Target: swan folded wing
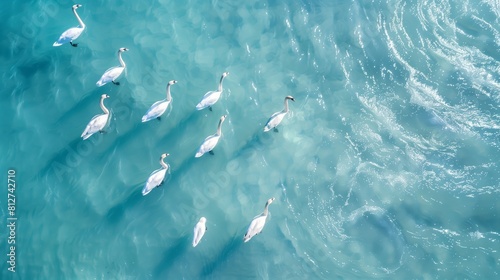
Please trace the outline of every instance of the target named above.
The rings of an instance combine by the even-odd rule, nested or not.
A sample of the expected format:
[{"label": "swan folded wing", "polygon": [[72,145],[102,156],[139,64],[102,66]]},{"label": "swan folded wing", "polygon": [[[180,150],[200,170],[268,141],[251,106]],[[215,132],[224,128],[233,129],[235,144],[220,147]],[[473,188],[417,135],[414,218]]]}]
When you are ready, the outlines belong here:
[{"label": "swan folded wing", "polygon": [[81,34],[83,31],[83,29],[78,27],[75,27],[71,28],[62,33],[58,40],[52,45],[55,46],[59,46],[63,44],[67,43],[78,38]]},{"label": "swan folded wing", "polygon": [[160,101],[155,102],[148,110],[146,114],[143,116],[142,120],[143,122],[148,121],[152,119],[156,118],[162,115],[166,110],[170,102],[164,100],[160,100]]},{"label": "swan folded wing", "polygon": [[53,46],[60,46],[71,41],[72,39],[70,37],[66,36],[66,32],[62,34],[59,39],[55,42],[54,42]]},{"label": "swan folded wing", "polygon": [[257,215],[252,219],[254,220],[260,217],[263,217],[264,215],[264,213],[261,213]]},{"label": "swan folded wing", "polygon": [[270,118],[270,120],[275,118],[279,115],[284,113],[282,111],[278,111],[278,112],[273,113]]},{"label": "swan folded wing", "polygon": [[157,170],[156,170],[151,173],[142,191],[142,195],[147,195],[151,190],[160,185],[164,178],[167,170],[162,168]]},{"label": "swan folded wing", "polygon": [[61,37],[64,36],[72,40],[74,40],[78,38],[82,33],[84,29],[79,27],[75,27],[67,30],[61,35]]},{"label": "swan folded wing", "polygon": [[221,93],[222,92],[216,91],[211,91],[207,92],[199,103],[196,107],[199,110],[203,109],[212,105],[216,103],[220,97]]},{"label": "swan folded wing", "polygon": [[97,83],[100,87],[101,86],[116,79],[120,76],[124,69],[124,68],[119,66],[117,67],[112,67],[105,71],[101,78],[100,79]]},{"label": "swan folded wing", "polygon": [[85,139],[89,137],[93,134],[103,129],[107,123],[108,119],[108,115],[106,114],[100,114],[102,115],[97,115],[93,117],[86,127],[84,131],[81,136]]},{"label": "swan folded wing", "polygon": [[266,131],[271,129],[279,125],[283,118],[285,114],[284,113],[280,111],[273,114],[268,120],[265,126],[267,130]]},{"label": "swan folded wing", "polygon": [[262,230],[265,224],[265,221],[266,217],[261,215],[259,215],[255,217],[250,224],[244,237],[244,242],[245,242],[249,241],[252,237],[260,233]]},{"label": "swan folded wing", "polygon": [[217,145],[219,138],[219,136],[217,135],[209,135],[204,141],[199,148],[198,153],[197,151],[196,157],[198,157],[212,150]]},{"label": "swan folded wing", "polygon": [[194,230],[193,244],[192,242],[193,247],[196,247],[205,233],[206,227],[203,223],[199,222],[198,222]]}]

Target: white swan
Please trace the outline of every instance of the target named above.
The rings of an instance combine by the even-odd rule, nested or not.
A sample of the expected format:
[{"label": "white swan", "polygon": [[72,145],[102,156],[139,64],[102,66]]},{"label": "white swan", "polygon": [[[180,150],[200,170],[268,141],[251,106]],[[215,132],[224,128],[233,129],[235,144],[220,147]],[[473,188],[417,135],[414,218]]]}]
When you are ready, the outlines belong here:
[{"label": "white swan", "polygon": [[143,186],[142,195],[144,196],[148,194],[153,189],[162,185],[165,177],[165,175],[169,167],[164,161],[165,158],[170,155],[167,153],[165,153],[161,155],[160,159],[160,163],[162,167],[162,168],[156,170],[151,173],[144,187]]},{"label": "white swan", "polygon": [[220,97],[223,90],[223,86],[222,86],[224,78],[228,75],[229,75],[229,72],[224,72],[221,77],[218,88],[216,91],[210,91],[205,94],[200,102],[196,105],[196,109],[199,110],[209,107],[210,110],[212,110],[211,106],[217,102]]},{"label": "white swan", "polygon": [[104,85],[107,83],[111,82],[115,84],[115,85],[119,85],[121,83],[115,81],[122,73],[125,68],[126,68],[126,65],[122,57],[121,53],[130,50],[126,48],[120,48],[118,51],[118,57],[120,64],[121,65],[107,69],[100,79],[96,84],[99,87]]},{"label": "white swan", "polygon": [[205,217],[201,217],[199,221],[196,225],[194,229],[194,235],[192,244],[194,248],[195,247],[196,247],[204,235],[207,229],[206,224],[206,219]]},{"label": "white swan", "polygon": [[288,112],[289,111],[288,104],[288,100],[290,100],[295,101],[294,97],[290,96],[286,96],[285,98],[284,105],[284,109],[281,111],[274,113],[269,119],[266,124],[264,128],[264,132],[266,132],[272,129],[274,129],[277,133],[277,129],[276,127],[280,124],[284,117]]},{"label": "white swan", "polygon": [[220,119],[216,133],[207,137],[201,145],[198,150],[195,156],[197,158],[208,152],[212,153],[213,154],[212,150],[214,149],[218,142],[220,138],[221,134],[221,126],[224,121],[227,115],[223,115]]},{"label": "white swan", "polygon": [[99,132],[103,132],[103,129],[107,124],[109,120],[109,115],[110,117],[109,111],[104,105],[104,99],[108,98],[110,97],[106,94],[102,94],[101,96],[100,105],[101,109],[103,110],[104,114],[97,115],[93,117],[86,127],[84,131],[81,136],[84,140],[88,138],[95,133],[99,131]]},{"label": "white swan", "polygon": [[271,203],[276,199],[274,197],[269,199],[268,200],[265,205],[264,211],[253,219],[248,228],[246,233],[243,238],[244,242],[248,242],[251,238],[260,233],[261,233],[265,225],[267,216],[268,214],[268,208]]},{"label": "white swan", "polygon": [[60,46],[64,44],[69,42],[73,47],[77,47],[78,44],[73,43],[73,40],[75,40],[81,35],[84,30],[86,26],[79,16],[77,12],[76,11],[79,7],[83,7],[82,6],[81,4],[76,4],[72,6],[72,8],[73,12],[77,19],[79,23],[79,26],[68,29],[62,33],[58,40],[52,44],[55,47]]},{"label": "white swan", "polygon": [[146,114],[142,117],[142,122],[146,122],[152,119],[156,118],[160,119],[161,115],[165,112],[172,100],[172,98],[170,92],[170,86],[178,82],[176,80],[172,80],[168,82],[166,89],[166,99],[155,102],[149,109]]}]

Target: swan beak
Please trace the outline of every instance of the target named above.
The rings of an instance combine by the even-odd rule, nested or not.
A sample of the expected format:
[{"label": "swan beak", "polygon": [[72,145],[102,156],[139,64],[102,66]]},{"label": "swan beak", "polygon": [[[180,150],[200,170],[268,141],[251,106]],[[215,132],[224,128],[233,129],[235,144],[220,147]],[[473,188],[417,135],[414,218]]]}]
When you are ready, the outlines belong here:
[{"label": "swan beak", "polygon": [[168,157],[170,154],[168,153],[164,153],[163,155],[162,153],[161,159]]}]

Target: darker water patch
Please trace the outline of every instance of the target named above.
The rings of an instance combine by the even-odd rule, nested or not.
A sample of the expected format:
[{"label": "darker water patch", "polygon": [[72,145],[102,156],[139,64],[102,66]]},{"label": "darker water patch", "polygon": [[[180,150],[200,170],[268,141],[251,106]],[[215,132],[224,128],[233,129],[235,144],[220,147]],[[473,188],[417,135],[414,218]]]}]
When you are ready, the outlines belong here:
[{"label": "darker water patch", "polygon": [[190,242],[189,237],[190,236],[186,235],[176,240],[168,249],[166,249],[163,253],[159,261],[157,266],[154,268],[153,273],[154,279],[167,279],[163,278],[170,270],[176,263],[175,261],[185,254],[190,246]]},{"label": "darker water patch", "polygon": [[365,211],[364,213],[353,220],[345,224],[344,229],[344,233],[351,238],[349,243],[357,244],[354,249],[348,245],[346,250],[351,252],[352,257],[361,262],[366,256],[371,256],[374,261],[372,269],[367,267],[367,272],[371,270],[381,272],[393,271],[397,269],[401,266],[402,257],[406,247],[404,238],[399,228],[386,214],[378,213],[373,213],[370,211]]},{"label": "darker water patch", "polygon": [[[243,244],[242,236],[233,236],[233,238],[227,241],[223,247],[214,257],[211,262],[210,262],[203,267],[201,273],[201,278],[210,278],[220,266],[226,264],[230,259],[234,261],[233,257],[239,250]],[[245,256],[242,253],[239,257]]]}]

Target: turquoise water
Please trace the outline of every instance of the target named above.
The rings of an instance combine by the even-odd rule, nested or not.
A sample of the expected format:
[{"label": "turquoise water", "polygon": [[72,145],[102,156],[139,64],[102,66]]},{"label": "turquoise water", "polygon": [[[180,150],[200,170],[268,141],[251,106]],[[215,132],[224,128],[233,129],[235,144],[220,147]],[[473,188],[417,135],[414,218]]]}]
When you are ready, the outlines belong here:
[{"label": "turquoise water", "polygon": [[[499,137],[500,121],[500,3],[496,1],[379,0],[285,1],[82,1],[78,11],[87,28],[73,46],[51,46],[65,29],[78,25],[68,0],[4,1],[1,5],[1,88],[2,168],[4,186],[0,190],[1,279],[480,279],[498,279],[500,271]],[[8,186],[8,170],[15,170],[16,273],[9,271]],[[107,132],[82,141],[80,136],[91,117],[100,113],[99,98],[105,92],[111,97],[104,102],[113,113]],[[173,105],[160,121],[141,122],[141,118],[153,102],[164,98],[167,81],[178,80],[172,87]],[[169,153],[170,172],[164,185],[145,196],[140,193],[150,173],[159,168],[160,154]],[[118,85],[95,86],[105,69],[118,65],[116,53],[121,46],[131,49],[122,56],[128,66]],[[245,244],[242,239],[252,218],[260,213],[269,197],[275,197],[264,231]],[[223,134],[213,154],[194,159],[197,148],[208,135],[215,133],[219,117],[228,116],[222,127]],[[221,73],[229,71],[220,100],[210,110],[194,110],[206,91],[216,90]],[[296,97],[277,132],[262,132],[269,115],[283,108],[283,98],[288,95]],[[192,248],[193,228],[201,216],[206,216],[208,230],[198,247]]]}]

